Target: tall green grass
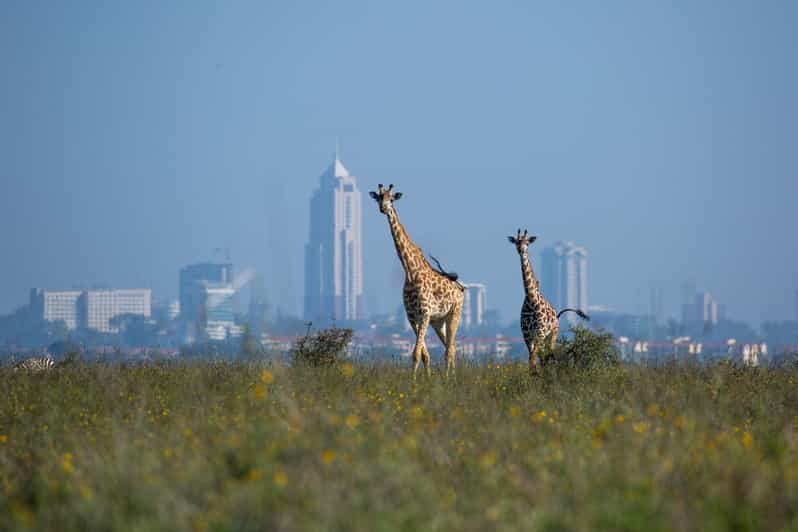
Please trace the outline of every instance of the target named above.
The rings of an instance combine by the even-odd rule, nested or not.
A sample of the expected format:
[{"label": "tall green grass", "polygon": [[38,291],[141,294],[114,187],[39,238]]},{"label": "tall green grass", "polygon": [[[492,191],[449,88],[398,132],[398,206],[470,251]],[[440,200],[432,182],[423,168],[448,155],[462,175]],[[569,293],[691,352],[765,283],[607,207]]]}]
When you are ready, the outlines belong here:
[{"label": "tall green grass", "polygon": [[729,530],[798,529],[798,374],[794,371],[733,368],[610,367],[589,371],[560,368],[532,378],[524,365],[460,366],[448,380],[439,374],[413,382],[409,368],[344,365],[321,367],[253,364],[197,363],[132,367],[94,365],[60,369],[47,374],[0,373],[0,528],[11,530],[296,530],[520,530],[524,529]]}]

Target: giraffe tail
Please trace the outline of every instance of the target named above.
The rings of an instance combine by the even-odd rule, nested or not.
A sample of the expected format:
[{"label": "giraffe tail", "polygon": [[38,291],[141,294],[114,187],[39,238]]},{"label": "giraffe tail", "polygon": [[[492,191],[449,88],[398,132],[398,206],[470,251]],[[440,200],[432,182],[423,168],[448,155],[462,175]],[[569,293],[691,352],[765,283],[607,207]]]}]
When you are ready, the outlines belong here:
[{"label": "giraffe tail", "polygon": [[567,312],[574,312],[580,317],[584,319],[589,321],[591,319],[590,318],[587,314],[582,311],[578,309],[568,308],[564,308],[555,316],[559,319],[561,315]]},{"label": "giraffe tail", "polygon": [[430,258],[436,263],[437,269],[433,267],[433,270],[450,280],[457,283],[462,289],[466,288],[458,281],[459,277],[456,272],[449,272],[443,269],[440,262],[435,257],[430,254]]}]

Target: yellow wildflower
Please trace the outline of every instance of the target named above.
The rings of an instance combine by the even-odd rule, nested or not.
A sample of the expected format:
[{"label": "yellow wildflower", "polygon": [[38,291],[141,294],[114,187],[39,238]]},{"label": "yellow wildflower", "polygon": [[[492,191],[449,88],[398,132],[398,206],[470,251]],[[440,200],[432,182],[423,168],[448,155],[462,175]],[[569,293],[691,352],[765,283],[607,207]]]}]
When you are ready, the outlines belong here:
[{"label": "yellow wildflower", "polygon": [[253,389],[254,397],[258,400],[263,400],[266,396],[266,387],[262,384],[256,384]]},{"label": "yellow wildflower", "polygon": [[617,415],[615,419],[618,424],[620,424],[624,422],[625,418],[624,416],[619,414],[620,415]]},{"label": "yellow wildflower", "polygon": [[65,473],[70,474],[73,472],[72,457],[71,453],[65,453],[62,457],[62,468]]},{"label": "yellow wildflower", "polygon": [[486,470],[492,468],[496,461],[496,454],[492,452],[489,452],[482,455],[480,459],[479,463],[482,468]]},{"label": "yellow wildflower", "polygon": [[341,368],[341,372],[343,376],[347,378],[351,377],[354,373],[354,365],[350,363],[345,363]]},{"label": "yellow wildflower", "polygon": [[264,369],[261,374],[261,382],[268,385],[272,383],[274,378],[272,373],[268,370]]},{"label": "yellow wildflower", "polygon": [[259,468],[253,468],[248,471],[246,479],[250,482],[253,482],[257,481],[261,479],[263,475],[263,471]]},{"label": "yellow wildflower", "polygon": [[752,447],[753,443],[753,438],[749,431],[745,431],[742,436],[742,442],[744,446],[746,449],[750,449]]},{"label": "yellow wildflower", "polygon": [[286,486],[288,482],[287,474],[283,471],[277,471],[273,476],[273,482],[277,487],[282,488]]},{"label": "yellow wildflower", "polygon": [[334,461],[336,457],[336,453],[332,450],[325,450],[322,454],[321,459],[323,464],[328,465]]},{"label": "yellow wildflower", "polygon": [[511,406],[509,410],[509,415],[514,418],[515,418],[519,417],[521,413],[521,409],[517,406]]},{"label": "yellow wildflower", "polygon": [[360,421],[358,417],[358,416],[351,414],[346,417],[346,418],[345,422],[348,427],[352,429],[354,429],[359,425]]},{"label": "yellow wildflower", "polygon": [[0,435],[0,443],[4,444],[7,443],[8,439],[8,436],[4,434],[2,435]]},{"label": "yellow wildflower", "polygon": [[633,424],[633,429],[636,433],[641,434],[645,432],[647,428],[646,424],[642,422],[638,422]]}]

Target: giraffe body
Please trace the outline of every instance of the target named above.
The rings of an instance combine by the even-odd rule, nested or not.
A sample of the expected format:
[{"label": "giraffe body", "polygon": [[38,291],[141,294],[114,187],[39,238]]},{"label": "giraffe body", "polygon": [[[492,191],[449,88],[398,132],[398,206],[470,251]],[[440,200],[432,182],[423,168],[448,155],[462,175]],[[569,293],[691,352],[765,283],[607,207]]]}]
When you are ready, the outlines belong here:
[{"label": "giraffe body", "polygon": [[[515,245],[520,257],[525,297],[521,310],[520,323],[521,332],[528,350],[530,367],[536,368],[541,364],[537,353],[545,346],[554,347],[558,336],[559,326],[558,315],[552,306],[545,298],[540,290],[540,285],[534,273],[528,254],[528,245],[536,240],[536,237],[528,235],[527,230],[522,234],[519,229],[516,237],[508,237],[509,241]],[[578,310],[579,316],[586,317],[582,312]],[[566,309],[561,312],[574,309]]]},{"label": "giraffe body", "polygon": [[[521,309],[520,326],[529,355],[530,365],[536,368],[539,364],[537,353],[543,346],[547,345],[551,348],[555,346],[558,335],[559,325],[556,313],[552,306],[543,296],[538,288],[536,294],[528,291]],[[529,265],[528,256],[525,262]],[[528,269],[531,271],[531,264]]]},{"label": "giraffe body", "polygon": [[445,348],[445,357],[447,372],[455,367],[456,333],[460,322],[463,304],[463,289],[461,285],[441,272],[434,270],[428,262],[420,248],[411,240],[401,223],[392,202],[401,198],[401,193],[393,193],[393,184],[386,190],[380,184],[377,192],[370,192],[371,197],[379,204],[381,212],[387,217],[397,253],[405,271],[405,281],[403,291],[403,301],[408,320],[417,337],[413,352],[414,375],[422,360],[428,375],[430,370],[430,357],[425,342],[427,328],[431,325]]}]

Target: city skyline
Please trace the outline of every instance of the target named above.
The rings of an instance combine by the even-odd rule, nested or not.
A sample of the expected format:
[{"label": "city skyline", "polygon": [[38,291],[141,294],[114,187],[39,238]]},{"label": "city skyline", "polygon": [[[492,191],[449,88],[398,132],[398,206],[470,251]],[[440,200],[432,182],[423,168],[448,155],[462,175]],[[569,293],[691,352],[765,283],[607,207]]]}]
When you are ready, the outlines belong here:
[{"label": "city skyline", "polygon": [[[308,201],[336,137],[341,136],[344,160],[361,178],[362,191],[390,181],[406,194],[398,210],[417,243],[464,277],[485,283],[503,322],[511,322],[522,301],[514,259],[503,238],[520,225],[540,236],[531,252],[536,267],[541,248],[563,239],[577,242],[590,251],[590,302],[634,314],[648,311],[650,290],[663,290],[663,315],[679,317],[678,283],[692,277],[727,306],[729,317],[753,323],[794,317],[798,250],[792,245],[792,214],[798,191],[798,154],[793,147],[798,121],[798,74],[792,66],[798,6],[791,2],[702,4],[524,5],[460,6],[457,23],[442,41],[441,28],[452,28],[450,7],[424,5],[425,18],[413,16],[413,6],[216,5],[199,1],[190,12],[173,5],[113,5],[88,1],[79,5],[8,3],[3,13],[0,50],[7,81],[0,90],[1,241],[0,312],[7,313],[25,303],[30,286],[149,286],[159,298],[176,298],[176,272],[185,264],[210,259],[214,248],[229,248],[234,263],[250,265],[262,273],[268,298],[285,313],[301,315],[304,301],[303,256],[309,230]],[[364,299],[375,312],[392,312],[401,300],[394,278],[395,252],[375,209],[363,209]]]}]

